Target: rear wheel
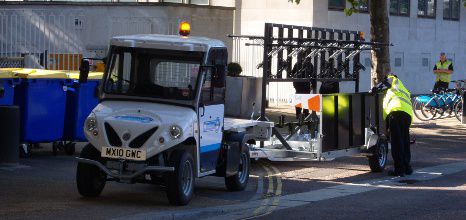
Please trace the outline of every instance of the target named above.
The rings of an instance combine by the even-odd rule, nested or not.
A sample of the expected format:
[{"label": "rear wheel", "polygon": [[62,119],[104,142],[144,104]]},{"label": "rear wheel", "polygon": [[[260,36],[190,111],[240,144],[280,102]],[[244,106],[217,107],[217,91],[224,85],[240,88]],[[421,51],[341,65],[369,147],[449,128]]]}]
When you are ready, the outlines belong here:
[{"label": "rear wheel", "polygon": [[241,148],[243,149],[242,150],[240,156],[240,160],[237,174],[229,177],[225,177],[225,184],[228,190],[231,191],[241,191],[245,189],[248,183],[250,170],[250,160],[249,149],[246,145]]},{"label": "rear wheel", "polygon": [[382,172],[384,169],[387,163],[388,159],[388,143],[387,139],[383,136],[381,136],[378,141],[376,145],[370,148],[370,152],[372,155],[368,157],[369,163],[370,168],[372,172]]},{"label": "rear wheel", "polygon": [[[100,195],[106,183],[107,175],[96,166],[94,165],[86,164],[82,163],[78,163],[77,170],[76,178],[78,191],[82,196],[87,197],[96,197]],[[102,163],[103,161],[98,150],[93,147],[92,145],[88,144],[82,149],[80,156],[82,158],[98,161]]]},{"label": "rear wheel", "polygon": [[167,189],[167,196],[170,204],[175,205],[187,205],[192,198],[194,193],[194,164],[192,156],[190,153],[184,150],[180,150],[175,152],[174,152],[170,158],[170,166],[175,168],[174,172],[166,173],[164,178]]}]

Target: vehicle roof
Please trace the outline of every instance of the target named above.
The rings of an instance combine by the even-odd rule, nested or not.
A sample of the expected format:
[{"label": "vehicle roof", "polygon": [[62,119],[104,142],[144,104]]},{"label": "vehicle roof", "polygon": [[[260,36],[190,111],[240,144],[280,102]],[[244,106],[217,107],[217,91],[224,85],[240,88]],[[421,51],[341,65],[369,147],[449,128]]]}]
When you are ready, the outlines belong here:
[{"label": "vehicle roof", "polygon": [[222,41],[214,39],[203,37],[197,37],[191,36],[185,37],[177,35],[170,35],[148,34],[143,34],[139,35],[135,35],[119,36],[111,38],[111,45],[129,47],[139,48],[162,49],[172,50],[193,51],[200,51],[204,52],[208,51],[211,47],[226,47]]}]

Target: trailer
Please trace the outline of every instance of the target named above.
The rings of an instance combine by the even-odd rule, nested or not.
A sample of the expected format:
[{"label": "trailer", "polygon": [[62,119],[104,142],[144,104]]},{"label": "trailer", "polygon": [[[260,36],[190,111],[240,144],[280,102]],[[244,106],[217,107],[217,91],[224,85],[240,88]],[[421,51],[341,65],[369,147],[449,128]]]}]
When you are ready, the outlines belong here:
[{"label": "trailer", "polygon": [[[340,157],[361,154],[367,156],[371,170],[378,173],[383,170],[387,162],[387,156],[389,145],[384,131],[385,125],[382,119],[381,96],[377,94],[359,93],[359,71],[366,68],[360,63],[360,52],[366,50],[377,50],[391,45],[377,42],[366,42],[362,32],[290,25],[265,23],[264,36],[229,36],[233,38],[250,40],[245,46],[263,47],[263,60],[256,66],[263,69],[262,80],[262,102],[259,121],[270,121],[266,116],[267,88],[270,82],[306,82],[314,85],[312,94],[295,94],[291,103],[291,107],[298,106],[310,110],[311,114],[300,118],[296,121],[286,122],[285,116],[280,116],[272,130],[272,138],[267,141],[258,141],[250,150],[251,158],[264,158],[274,161],[327,161]],[[355,93],[317,94],[317,82],[346,82],[355,82]],[[297,66],[298,71],[292,71]]]}]

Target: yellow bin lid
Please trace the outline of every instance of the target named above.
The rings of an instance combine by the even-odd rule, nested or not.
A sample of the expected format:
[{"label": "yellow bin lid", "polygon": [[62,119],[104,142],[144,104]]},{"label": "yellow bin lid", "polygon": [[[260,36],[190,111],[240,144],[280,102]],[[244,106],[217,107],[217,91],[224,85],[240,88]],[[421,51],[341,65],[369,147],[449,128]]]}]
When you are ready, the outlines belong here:
[{"label": "yellow bin lid", "polygon": [[23,70],[14,71],[15,75],[21,78],[36,79],[40,78],[49,79],[64,79],[68,78],[66,73],[62,71],[54,70],[33,69],[21,69]]},{"label": "yellow bin lid", "polygon": [[[105,73],[101,72],[89,72],[88,79],[91,80],[99,80],[103,78],[103,74]],[[79,79],[79,72],[78,72],[72,71],[74,72],[69,72],[68,74],[69,78],[74,79]]]},{"label": "yellow bin lid", "polygon": [[17,71],[23,69],[21,68],[0,68],[0,78],[17,78],[17,75],[16,77],[14,71]]}]

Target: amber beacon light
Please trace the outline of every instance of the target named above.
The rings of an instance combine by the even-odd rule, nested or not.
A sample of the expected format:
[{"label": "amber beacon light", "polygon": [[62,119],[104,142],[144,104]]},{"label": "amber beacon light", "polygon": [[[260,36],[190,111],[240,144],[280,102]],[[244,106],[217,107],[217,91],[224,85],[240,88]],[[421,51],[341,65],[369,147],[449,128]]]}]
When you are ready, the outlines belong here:
[{"label": "amber beacon light", "polygon": [[186,21],[184,21],[180,23],[179,30],[179,34],[182,36],[188,36],[190,33],[191,28],[190,24]]}]

